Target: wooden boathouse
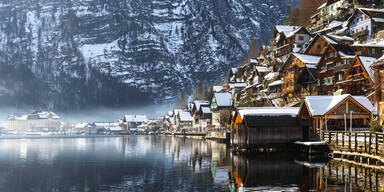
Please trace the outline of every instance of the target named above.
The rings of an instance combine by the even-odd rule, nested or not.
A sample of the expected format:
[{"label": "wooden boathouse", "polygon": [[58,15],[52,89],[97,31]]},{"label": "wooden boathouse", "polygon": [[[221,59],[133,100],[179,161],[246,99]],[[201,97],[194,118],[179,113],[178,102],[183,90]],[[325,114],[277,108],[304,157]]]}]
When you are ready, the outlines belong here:
[{"label": "wooden boathouse", "polygon": [[234,147],[239,149],[262,148],[275,148],[282,144],[292,143],[298,140],[303,140],[303,127],[297,117],[299,109],[295,107],[283,108],[261,107],[254,107],[252,108],[241,108],[237,109],[231,123],[231,143]]},{"label": "wooden boathouse", "polygon": [[370,101],[365,96],[353,96],[349,94],[343,94],[345,95],[329,96],[306,96],[301,106],[299,113],[299,118],[307,121],[309,126],[309,130],[312,131],[310,136],[316,136],[317,138],[322,135],[324,131],[354,131],[368,129],[370,120],[371,120],[373,114],[374,108]]}]

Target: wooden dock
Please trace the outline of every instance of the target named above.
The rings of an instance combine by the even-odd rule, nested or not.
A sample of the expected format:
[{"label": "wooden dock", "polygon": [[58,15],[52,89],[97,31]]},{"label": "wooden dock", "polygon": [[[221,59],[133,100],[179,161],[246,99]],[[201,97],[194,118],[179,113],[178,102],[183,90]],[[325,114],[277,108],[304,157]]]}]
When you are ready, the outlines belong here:
[{"label": "wooden dock", "polygon": [[367,166],[371,168],[380,169],[384,169],[384,133],[373,133],[361,131],[357,132],[333,131],[324,131],[322,137],[322,141],[327,142],[332,152],[332,158],[338,159],[349,162],[354,162],[358,164],[363,166]]}]

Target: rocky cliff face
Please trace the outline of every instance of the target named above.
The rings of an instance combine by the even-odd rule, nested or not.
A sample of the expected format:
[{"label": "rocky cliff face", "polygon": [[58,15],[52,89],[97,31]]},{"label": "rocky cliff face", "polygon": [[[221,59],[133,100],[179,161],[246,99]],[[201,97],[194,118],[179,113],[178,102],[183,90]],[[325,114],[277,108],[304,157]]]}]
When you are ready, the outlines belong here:
[{"label": "rocky cliff face", "polygon": [[31,104],[53,108],[76,108],[89,105],[129,105],[168,100],[172,100],[180,88],[190,91],[198,80],[211,81],[224,76],[229,67],[237,65],[247,52],[250,37],[252,33],[261,41],[269,40],[273,25],[282,22],[288,5],[295,6],[300,0],[112,0],[0,0],[0,103],[14,105]]}]

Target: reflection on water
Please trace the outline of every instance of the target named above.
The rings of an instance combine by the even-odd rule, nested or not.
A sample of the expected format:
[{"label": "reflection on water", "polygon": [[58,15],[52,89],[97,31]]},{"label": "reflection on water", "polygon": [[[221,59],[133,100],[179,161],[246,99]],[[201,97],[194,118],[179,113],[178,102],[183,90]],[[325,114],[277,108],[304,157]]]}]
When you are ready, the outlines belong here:
[{"label": "reflection on water", "polygon": [[0,140],[0,191],[127,191],[236,191],[240,190],[265,191],[339,191],[380,190],[382,174],[371,170],[331,161],[324,166],[315,168],[308,168],[299,163],[293,155],[276,153],[269,153],[248,155],[231,153],[225,144],[209,141],[168,137],[142,136],[129,136],[127,137],[59,139],[18,139]]}]

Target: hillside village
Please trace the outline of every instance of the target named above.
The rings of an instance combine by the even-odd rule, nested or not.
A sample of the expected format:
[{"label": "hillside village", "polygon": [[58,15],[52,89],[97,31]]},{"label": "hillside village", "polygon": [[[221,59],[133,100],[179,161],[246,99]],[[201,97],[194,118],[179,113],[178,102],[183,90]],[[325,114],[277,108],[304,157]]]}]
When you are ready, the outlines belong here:
[{"label": "hillside village", "polygon": [[[193,100],[184,108],[176,108],[163,117],[166,130],[170,133],[198,131],[207,132],[223,132],[232,133],[231,138],[235,140],[236,135],[241,136],[239,127],[243,128],[251,125],[257,117],[276,117],[269,120],[269,124],[281,120],[275,116],[291,115],[297,119],[308,121],[302,126],[311,128],[305,134],[308,138],[319,136],[322,130],[368,130],[372,121],[382,125],[384,117],[384,94],[382,93],[384,72],[384,5],[380,1],[358,0],[327,0],[317,8],[317,13],[311,17],[308,26],[276,25],[270,44],[262,45],[257,57],[251,58],[237,67],[229,69],[225,83],[211,87],[213,94],[209,100]],[[285,118],[284,122],[290,121]]]}]

